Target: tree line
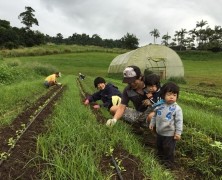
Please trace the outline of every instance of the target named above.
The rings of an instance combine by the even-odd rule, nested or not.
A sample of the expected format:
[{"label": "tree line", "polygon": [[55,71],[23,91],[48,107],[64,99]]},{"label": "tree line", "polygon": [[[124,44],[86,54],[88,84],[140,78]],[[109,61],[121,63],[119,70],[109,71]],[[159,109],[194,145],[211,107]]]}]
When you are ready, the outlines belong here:
[{"label": "tree line", "polygon": [[[35,10],[30,7],[25,7],[25,11],[19,14],[18,18],[22,21],[20,22],[25,25],[25,27],[19,28],[15,27],[11,27],[10,22],[5,20],[0,20],[0,49],[9,48],[7,49],[17,48],[22,46],[26,47],[30,47],[38,45],[50,43],[61,44],[67,44],[88,45],[92,45],[104,47],[109,48],[115,48],[134,49],[138,48],[139,43],[139,39],[133,34],[127,33],[120,39],[112,40],[114,39],[102,39],[98,34],[94,34],[91,36],[84,33],[80,34],[75,33],[68,37],[69,38],[64,38],[62,34],[58,33],[56,36],[52,36],[46,35],[38,31],[31,30],[31,26],[35,25],[39,26],[38,22],[34,14]],[[208,26],[205,29],[204,27],[208,24],[207,21],[202,20],[197,22],[195,28],[191,30],[187,30],[182,28],[178,31],[175,31],[173,38],[167,33],[162,36],[161,44],[165,45],[172,48],[176,50],[194,49],[203,50],[207,50],[220,51],[222,47],[222,30],[221,26],[216,25],[213,29]],[[158,29],[154,28],[154,30],[150,31],[150,35],[153,36],[153,43],[156,44],[156,40],[160,37],[160,33]]]},{"label": "tree line", "polygon": [[84,33],[80,34],[75,33],[67,38],[63,38],[63,34],[59,33],[54,37],[50,36],[46,34],[46,35],[38,31],[31,30],[32,25],[39,25],[37,20],[34,14],[35,10],[30,7],[25,7],[25,11],[21,13],[18,17],[21,21],[21,23],[25,25],[25,27],[19,28],[15,27],[11,27],[10,22],[5,20],[0,20],[0,49],[8,48],[7,49],[17,48],[22,46],[26,47],[30,47],[43,44],[52,43],[59,44],[63,44],[92,45],[99,46],[109,48],[117,48],[132,49],[136,49],[139,44],[139,40],[135,35],[128,33],[121,38],[116,40],[110,39],[103,39],[97,34],[90,36]]},{"label": "tree line", "polygon": [[[161,44],[172,47],[172,48],[176,48],[180,50],[184,49],[184,48],[204,50],[221,51],[222,45],[222,30],[221,26],[217,25],[216,24],[214,28],[213,29],[208,26],[205,26],[209,23],[206,21],[202,20],[196,22],[196,27],[190,30],[188,30],[181,28],[181,30],[177,31],[176,30],[173,38],[172,38],[172,42],[168,43],[171,38],[168,34],[168,33],[162,36],[162,40]],[[160,37],[160,33],[158,29],[155,29],[149,33],[154,37],[154,45],[156,41],[156,39]]]}]

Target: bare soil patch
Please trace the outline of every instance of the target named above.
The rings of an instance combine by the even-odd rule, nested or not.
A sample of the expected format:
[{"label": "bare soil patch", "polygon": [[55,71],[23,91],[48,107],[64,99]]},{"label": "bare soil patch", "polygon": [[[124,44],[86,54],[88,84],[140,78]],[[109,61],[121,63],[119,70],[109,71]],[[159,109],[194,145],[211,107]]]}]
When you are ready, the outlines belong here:
[{"label": "bare soil patch", "polygon": [[[18,179],[40,179],[39,176],[42,170],[45,166],[43,160],[37,157],[36,150],[36,145],[37,139],[36,139],[39,134],[43,133],[48,129],[45,125],[45,119],[51,115],[55,103],[59,98],[62,94],[63,90],[61,90],[37,117],[16,144],[14,148],[12,149],[11,154],[7,160],[3,161],[0,167],[0,175],[1,179],[7,180]],[[46,100],[50,98],[55,91],[60,87],[55,86],[50,88],[49,92],[45,95],[38,99],[36,103],[26,109],[20,114],[14,120],[11,125],[0,128],[0,148],[1,152],[7,152],[9,149],[8,143],[8,139],[15,136],[17,130],[21,129],[21,124],[28,124],[31,114],[32,116],[37,109],[45,103]]]}]

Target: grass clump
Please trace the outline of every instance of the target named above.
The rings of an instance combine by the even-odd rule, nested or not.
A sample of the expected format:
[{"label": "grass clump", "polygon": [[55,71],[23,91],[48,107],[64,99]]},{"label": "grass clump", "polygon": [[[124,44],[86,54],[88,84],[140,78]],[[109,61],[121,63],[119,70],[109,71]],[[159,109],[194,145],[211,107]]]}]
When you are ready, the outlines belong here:
[{"label": "grass clump", "polygon": [[29,63],[25,66],[29,69],[33,71],[37,74],[43,76],[47,76],[54,73],[58,71],[57,68],[52,65],[47,64],[43,64],[36,62],[32,63],[33,64]]},{"label": "grass clump", "polygon": [[185,126],[184,129],[183,140],[178,142],[177,146],[179,151],[183,157],[184,158],[180,158],[183,164],[189,168],[191,168],[197,172],[201,173],[203,175],[208,179],[217,179],[222,172],[221,168],[222,164],[221,160],[222,158],[222,152],[220,148],[216,146],[215,145],[214,141],[202,132],[195,128],[189,128]]},{"label": "grass clump", "polygon": [[30,63],[23,64],[18,60],[11,60],[6,62],[0,63],[0,85],[9,85],[14,83],[18,83],[24,80],[31,80],[39,78],[39,76],[47,76],[57,71],[57,70],[54,66],[50,65],[45,65],[38,63],[34,63],[28,62]]},{"label": "grass clump", "polygon": [[3,63],[1,64],[0,65],[0,84],[11,84],[22,79],[26,76],[26,74],[24,70],[20,68],[15,67],[17,66],[11,66]]},{"label": "grass clump", "polygon": [[167,80],[169,81],[176,82],[174,83],[181,84],[186,84],[186,80],[182,77],[171,77]]}]

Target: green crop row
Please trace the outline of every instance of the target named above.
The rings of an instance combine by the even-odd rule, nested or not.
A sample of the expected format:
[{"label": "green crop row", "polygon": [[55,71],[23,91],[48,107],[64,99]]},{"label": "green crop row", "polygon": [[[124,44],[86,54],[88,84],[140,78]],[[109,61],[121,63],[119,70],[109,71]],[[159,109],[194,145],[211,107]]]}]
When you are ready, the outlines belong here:
[{"label": "green crop row", "polygon": [[222,108],[222,99],[217,98],[213,97],[207,97],[200,95],[196,93],[192,93],[181,91],[180,94],[180,101],[185,102],[188,104],[195,105],[199,106],[205,109],[214,110],[215,110],[216,113],[220,111]]},{"label": "green crop row", "polygon": [[[210,113],[203,108],[205,104],[204,100],[208,99],[209,103],[212,107],[220,104],[221,100],[214,98],[206,98],[203,96],[193,93],[181,92],[179,105],[182,107],[184,115],[184,130],[182,136],[182,141],[178,141],[177,157],[178,161],[185,167],[188,169],[192,169],[200,174],[207,179],[214,179],[219,177],[222,172],[220,168],[222,164],[222,150],[220,145],[220,141],[217,141],[222,139],[222,131],[221,116],[216,113]],[[89,76],[86,80],[82,81],[83,89],[84,87],[87,92],[92,93],[97,90],[93,87],[93,78]],[[122,90],[125,85],[118,80],[108,79],[109,82],[113,82]],[[194,108],[195,104],[197,108]],[[201,106],[201,101],[203,103]]]},{"label": "green crop row", "polygon": [[50,132],[38,138],[38,153],[41,154],[45,162],[47,162],[48,166],[47,170],[43,172],[43,178],[50,179],[109,179],[112,175],[110,173],[102,174],[99,166],[102,155],[103,155],[109,152],[111,147],[115,147],[116,144],[121,143],[124,148],[142,161],[140,168],[149,179],[173,179],[172,175],[167,171],[162,169],[161,167],[155,159],[151,151],[150,153],[145,152],[143,148],[138,141],[138,139],[131,134],[127,125],[120,122],[118,125],[113,128],[106,127],[105,124],[100,124],[88,106],[83,105],[81,100],[79,87],[75,81],[70,81],[74,78],[71,76],[67,76],[63,81],[68,87],[64,93],[61,101],[57,103],[52,119],[50,119]]}]

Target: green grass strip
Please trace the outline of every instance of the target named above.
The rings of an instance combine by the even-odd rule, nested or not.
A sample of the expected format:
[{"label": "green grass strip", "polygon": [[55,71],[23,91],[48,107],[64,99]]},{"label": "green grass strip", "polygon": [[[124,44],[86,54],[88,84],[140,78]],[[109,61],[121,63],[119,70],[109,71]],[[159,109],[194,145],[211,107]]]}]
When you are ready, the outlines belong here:
[{"label": "green grass strip", "polygon": [[112,128],[108,128],[103,124],[99,124],[89,108],[83,105],[80,98],[80,93],[75,81],[73,81],[73,76],[67,76],[64,80],[64,84],[67,84],[68,88],[64,93],[60,102],[58,102],[54,112],[50,124],[50,131],[46,134],[38,139],[38,152],[41,152],[43,159],[47,161],[50,166],[43,174],[43,177],[50,177],[56,179],[102,179],[100,180],[107,179],[111,174],[103,175],[100,171],[98,166],[102,155],[109,151],[110,148],[115,147],[116,144],[121,143],[125,149],[142,160],[143,164],[141,167],[147,177],[151,177],[151,179],[173,179],[171,174],[167,171],[164,171],[154,158],[153,152],[148,153],[144,151],[137,139],[129,130],[129,126],[119,121],[116,126]]}]

